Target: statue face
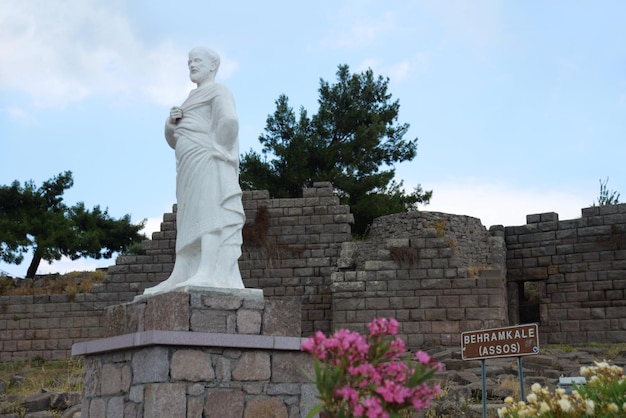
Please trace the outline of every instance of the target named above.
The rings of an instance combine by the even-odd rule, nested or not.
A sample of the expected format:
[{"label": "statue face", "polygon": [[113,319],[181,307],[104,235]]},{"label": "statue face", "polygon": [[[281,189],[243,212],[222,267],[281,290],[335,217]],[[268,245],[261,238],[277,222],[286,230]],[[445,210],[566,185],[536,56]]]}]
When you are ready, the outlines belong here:
[{"label": "statue face", "polygon": [[215,65],[207,54],[194,50],[189,54],[189,58],[188,63],[190,77],[191,81],[197,84],[200,84],[209,79],[215,68]]}]

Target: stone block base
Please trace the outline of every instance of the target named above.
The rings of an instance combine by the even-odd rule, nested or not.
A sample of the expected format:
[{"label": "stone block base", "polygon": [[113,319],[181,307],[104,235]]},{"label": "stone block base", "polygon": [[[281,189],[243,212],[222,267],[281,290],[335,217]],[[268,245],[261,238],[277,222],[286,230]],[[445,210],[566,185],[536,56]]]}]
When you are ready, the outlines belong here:
[{"label": "stone block base", "polygon": [[244,294],[221,294],[213,292],[173,292],[139,299],[134,302],[111,307],[106,311],[109,337],[72,346],[72,354],[85,356],[85,374],[82,410],[82,417],[146,417],[159,418],[220,417],[304,417],[314,405],[316,389],[310,377],[314,375],[312,357],[300,351],[300,302],[296,299],[265,299]]},{"label": "stone block base", "polygon": [[113,336],[152,330],[182,331],[237,334],[287,336],[301,337],[301,303],[298,297],[265,299],[261,289],[230,289],[184,288],[183,290],[145,297],[139,296],[132,302],[109,307],[106,316],[106,336]]}]

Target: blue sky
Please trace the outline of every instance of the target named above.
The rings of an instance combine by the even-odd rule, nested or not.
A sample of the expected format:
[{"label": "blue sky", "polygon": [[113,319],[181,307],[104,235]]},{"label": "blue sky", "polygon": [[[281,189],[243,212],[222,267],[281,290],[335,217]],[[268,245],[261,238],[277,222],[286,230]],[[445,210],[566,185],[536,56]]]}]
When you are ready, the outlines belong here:
[{"label": "blue sky", "polygon": [[[163,214],[175,203],[175,164],[173,152],[165,143],[162,126],[171,106],[182,103],[192,86],[186,68],[187,51],[196,46],[207,46],[221,53],[222,65],[217,80],[231,87],[240,117],[240,152],[261,149],[258,139],[279,95],[285,93],[294,109],[304,106],[310,114],[316,111],[320,77],[333,83],[338,64],[348,64],[353,71],[371,70],[390,79],[389,90],[400,103],[399,122],[412,125],[405,139],[419,138],[417,158],[397,166],[397,176],[411,191],[416,184],[434,192],[431,204],[421,209],[478,217],[486,225],[523,225],[528,214],[557,211],[561,220],[580,217],[580,210],[598,200],[599,180],[609,178],[608,189],[626,193],[626,178],[623,167],[626,155],[626,1],[418,1],[317,1],[213,2],[126,0],[5,0],[0,3],[0,184],[33,180],[38,184],[67,169],[74,173],[74,187],[65,194],[66,202],[105,207],[113,217],[130,213],[134,221],[148,220],[149,231],[157,230]],[[42,263],[38,273],[87,269],[111,264],[112,260]],[[30,259],[19,266],[0,264],[0,269],[24,276]]]}]

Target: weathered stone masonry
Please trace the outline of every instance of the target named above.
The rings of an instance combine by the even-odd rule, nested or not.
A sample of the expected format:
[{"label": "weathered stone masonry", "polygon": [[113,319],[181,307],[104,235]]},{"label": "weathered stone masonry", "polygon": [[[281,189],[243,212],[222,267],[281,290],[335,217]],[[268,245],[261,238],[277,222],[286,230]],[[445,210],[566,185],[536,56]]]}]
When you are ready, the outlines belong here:
[{"label": "weathered stone masonry", "polygon": [[[330,274],[335,271],[341,243],[351,239],[350,225],[353,219],[348,206],[340,204],[329,183],[323,182],[304,190],[304,197],[296,199],[270,199],[267,191],[244,192],[243,202],[248,224],[244,232],[259,232],[253,224],[259,209],[267,210],[269,224],[262,237],[244,245],[239,267],[247,288],[262,288],[266,298],[300,297],[302,304],[302,331],[306,336],[316,329],[331,330],[331,315]],[[0,363],[37,356],[47,359],[63,359],[68,357],[72,344],[103,337],[105,333],[104,309],[109,306],[131,301],[145,289],[166,279],[172,271],[175,257],[176,217],[175,211],[164,214],[160,231],[153,233],[152,239],[142,243],[146,254],[139,256],[120,256],[109,269],[103,283],[95,286],[90,294],[78,294],[72,303],[68,295],[54,295],[49,297],[11,296],[0,296]]]},{"label": "weathered stone masonry", "polygon": [[376,219],[372,226],[371,232],[366,241],[344,243],[338,266],[340,270],[332,274],[333,326],[365,331],[366,325],[375,315],[396,317],[401,324],[400,333],[410,347],[417,348],[426,344],[459,345],[461,331],[501,326],[507,324],[507,314],[505,276],[505,255],[503,229],[497,227],[488,232],[476,218],[438,213],[413,212],[386,216]]},{"label": "weathered stone masonry", "polygon": [[172,418],[200,417],[215,418],[268,416],[269,410],[274,417],[305,417],[315,401],[315,385],[311,384],[307,375],[313,373],[312,358],[300,350],[300,323],[298,315],[300,302],[298,298],[265,300],[261,292],[245,290],[232,292],[198,291],[193,293],[172,292],[110,307],[106,315],[107,338],[76,344],[73,348],[74,355],[85,355],[85,379],[81,410],[84,417],[133,417]]},{"label": "weathered stone masonry", "polygon": [[[352,241],[350,234],[351,215],[347,206],[340,204],[329,183],[318,183],[298,199],[272,199],[263,191],[245,192],[244,197],[248,238],[240,264],[246,287],[263,289],[266,298],[296,297],[301,299],[302,335],[309,335],[316,329],[327,331],[343,326],[361,330],[371,317],[383,315],[396,316],[401,322],[401,333],[413,348],[427,343],[457,345],[462,331],[519,323],[521,319],[534,318],[540,322],[541,343],[626,342],[626,204],[586,208],[579,219],[559,221],[556,213],[528,215],[526,225],[507,227],[495,226],[487,230],[475,217],[429,212],[417,212],[387,216],[375,220],[367,240]],[[167,278],[174,263],[175,213],[164,214],[162,226],[144,246],[147,255],[118,257],[116,265],[110,267],[104,283],[96,286],[91,294],[78,294],[72,301],[68,295],[0,297],[0,361],[5,362],[39,355],[46,359],[66,358],[73,343],[99,338],[105,335],[104,311],[106,307],[130,301],[144,289]],[[265,228],[253,223],[264,207],[267,214]],[[531,291],[535,292],[536,304],[528,304]]]},{"label": "weathered stone masonry", "polygon": [[519,304],[525,300],[524,290],[528,284],[534,284],[540,300],[537,307],[540,321],[540,335],[544,335],[546,343],[564,343],[568,344],[591,342],[622,343],[626,341],[626,204],[584,208],[581,218],[559,221],[557,213],[547,213],[527,216],[527,225],[505,228],[507,252],[509,310],[511,323],[519,322]]}]

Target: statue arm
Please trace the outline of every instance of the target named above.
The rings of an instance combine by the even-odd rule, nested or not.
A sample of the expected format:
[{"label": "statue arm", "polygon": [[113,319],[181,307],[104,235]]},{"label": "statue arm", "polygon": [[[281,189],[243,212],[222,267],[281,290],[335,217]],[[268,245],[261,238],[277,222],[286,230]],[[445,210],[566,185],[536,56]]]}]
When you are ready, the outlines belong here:
[{"label": "statue arm", "polygon": [[233,98],[231,93],[227,91],[219,101],[218,116],[218,122],[216,132],[216,138],[219,145],[230,151],[237,148],[237,142],[239,126],[238,119]]},{"label": "statue arm", "polygon": [[228,118],[222,118],[218,124],[216,137],[219,144],[228,150],[231,151],[236,144],[237,140],[239,126],[238,121],[236,117],[232,117]]},{"label": "statue arm", "polygon": [[165,135],[167,143],[173,148],[175,149],[176,143],[176,139],[174,133],[177,122],[181,119],[183,115],[182,108],[176,106],[171,108],[170,115],[166,121],[165,128]]},{"label": "statue arm", "polygon": [[176,127],[175,123],[172,123],[169,118],[168,118],[165,125],[165,137],[167,142],[171,148],[175,149],[176,144],[176,140],[174,136],[175,127]]}]

